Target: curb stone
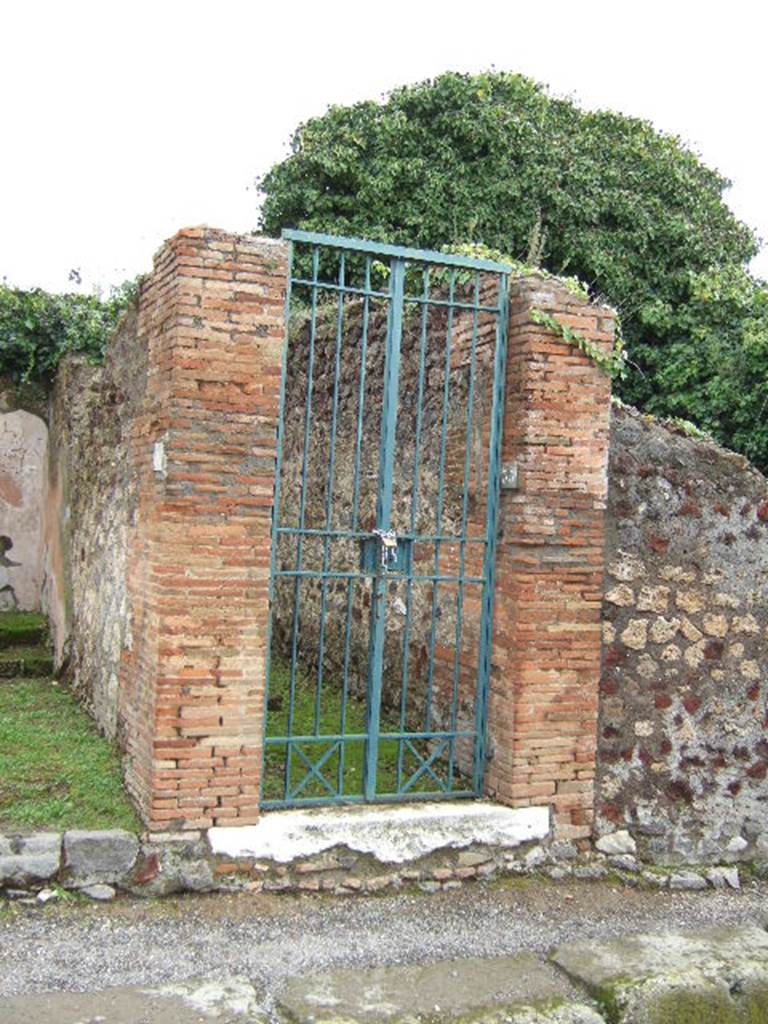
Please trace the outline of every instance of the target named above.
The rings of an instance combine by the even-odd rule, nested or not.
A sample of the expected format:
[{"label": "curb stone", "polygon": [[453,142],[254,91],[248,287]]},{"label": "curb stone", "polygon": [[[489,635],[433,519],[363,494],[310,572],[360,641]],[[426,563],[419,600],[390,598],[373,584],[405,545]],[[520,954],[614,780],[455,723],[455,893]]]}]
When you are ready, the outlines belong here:
[{"label": "curb stone", "polygon": [[768,934],[756,925],[740,928],[720,928],[694,932],[643,934],[606,941],[591,941],[562,945],[551,955],[550,960],[591,994],[612,1024],[675,1024],[696,1020],[735,1024],[768,1020]]},{"label": "curb stone", "polygon": [[673,873],[669,879],[669,888],[676,891],[691,891],[707,889],[707,880],[698,873],[690,872]]},{"label": "curb stone", "polygon": [[33,886],[50,881],[59,873],[61,857],[61,833],[43,832],[24,837],[16,836],[5,837],[0,835],[0,889]]},{"label": "curb stone", "polygon": [[287,892],[311,894],[361,895],[393,891],[409,886],[424,892],[450,891],[470,882],[543,875],[556,882],[577,879],[586,883],[612,877],[618,884],[686,891],[740,887],[739,866],[733,864],[656,866],[645,864],[631,855],[596,852],[567,843],[527,843],[513,850],[475,844],[460,848],[446,847],[398,864],[382,863],[373,855],[335,846],[319,856],[300,857],[285,863],[245,856],[234,860],[227,854],[213,854],[206,832],[135,834],[119,830],[90,831],[70,830],[62,834],[48,832],[25,836],[0,836],[0,895],[17,899],[53,884],[75,890],[101,884],[135,896],[153,897],[186,892]]},{"label": "curb stone", "polygon": [[85,886],[80,890],[81,894],[95,901],[106,902],[113,900],[116,895],[116,891],[111,885],[97,883],[89,886]]},{"label": "curb stone", "polygon": [[112,884],[123,880],[134,867],[139,851],[139,840],[134,834],[120,830],[89,831],[73,830],[64,833],[62,871],[68,882],[77,887],[98,883]]}]

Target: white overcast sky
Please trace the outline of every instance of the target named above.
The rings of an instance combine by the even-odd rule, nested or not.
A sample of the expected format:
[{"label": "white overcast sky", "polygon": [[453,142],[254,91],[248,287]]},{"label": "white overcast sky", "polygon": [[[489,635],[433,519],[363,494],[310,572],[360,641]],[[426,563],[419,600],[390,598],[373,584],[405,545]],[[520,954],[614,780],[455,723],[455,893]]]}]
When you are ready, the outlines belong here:
[{"label": "white overcast sky", "polygon": [[[0,11],[0,277],[15,286],[65,290],[70,268],[80,268],[86,287],[106,286],[147,270],[160,243],[180,227],[204,223],[237,231],[253,231],[258,219],[254,179],[287,153],[287,141],[297,124],[335,104],[380,97],[391,88],[453,70],[474,72],[491,68],[525,73],[589,108],[609,108],[651,120],[657,128],[679,135],[708,162],[735,182],[726,198],[738,216],[768,239],[768,8],[763,0],[722,2],[561,0],[408,0],[290,0],[122,1],[5,0]],[[763,250],[753,269],[768,278],[768,250]]]}]

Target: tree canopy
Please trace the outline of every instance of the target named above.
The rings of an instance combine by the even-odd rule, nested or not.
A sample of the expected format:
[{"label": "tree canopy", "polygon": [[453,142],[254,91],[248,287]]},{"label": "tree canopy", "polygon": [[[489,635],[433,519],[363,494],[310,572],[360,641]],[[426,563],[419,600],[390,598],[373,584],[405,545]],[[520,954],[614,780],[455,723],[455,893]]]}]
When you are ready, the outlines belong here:
[{"label": "tree canopy", "polygon": [[659,414],[689,417],[768,469],[768,427],[756,442],[753,429],[768,392],[766,290],[748,276],[747,265],[759,249],[755,234],[735,217],[722,198],[730,182],[705,164],[677,138],[657,132],[648,122],[613,113],[584,111],[571,101],[552,97],[543,86],[519,75],[495,72],[472,76],[454,73],[395,90],[385,101],[334,107],[296,129],[288,157],[263,177],[262,229],[275,235],[286,225],[432,248],[476,242],[555,273],[579,276],[594,296],[612,303],[620,311],[630,370],[617,389],[624,398]]},{"label": "tree canopy", "polygon": [[733,449],[744,454],[764,472],[768,472],[768,287],[753,281],[743,269],[730,266],[700,274],[690,273],[684,300],[671,310],[661,307],[648,311],[648,322],[665,340],[665,345],[648,349],[648,374],[657,389],[645,399],[644,408],[652,413],[689,419]]}]

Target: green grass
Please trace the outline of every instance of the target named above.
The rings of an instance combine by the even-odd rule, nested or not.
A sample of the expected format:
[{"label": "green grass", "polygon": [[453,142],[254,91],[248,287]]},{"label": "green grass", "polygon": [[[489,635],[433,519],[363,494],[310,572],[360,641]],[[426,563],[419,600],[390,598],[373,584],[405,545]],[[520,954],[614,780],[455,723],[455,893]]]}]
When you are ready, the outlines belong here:
[{"label": "green grass", "polygon": [[[344,742],[344,755],[340,788],[339,783],[340,751],[331,752],[320,771],[337,793],[349,797],[363,795],[364,741],[349,741]],[[290,673],[288,664],[273,655],[270,677],[267,737],[282,737],[288,734],[288,711],[290,703]],[[295,688],[292,735],[315,735],[316,679],[298,671]],[[342,694],[339,680],[327,679],[323,683],[318,731],[320,735],[341,733]],[[376,791],[380,796],[397,792],[398,741],[379,740]],[[286,748],[275,745],[267,748],[264,781],[264,799],[283,800]],[[366,700],[349,694],[346,707],[345,734],[364,734],[366,730]],[[296,796],[300,798],[331,798],[328,788],[313,776]],[[332,746],[332,742],[295,744],[311,762],[317,763]],[[300,754],[295,748],[291,762],[292,787],[298,784],[310,771]],[[380,732],[399,731],[399,713],[382,709]],[[425,772],[408,792],[422,793],[440,790],[429,774]],[[403,758],[403,782],[419,768],[420,760],[407,750]],[[448,775],[445,761],[437,760],[431,767],[442,780]],[[422,757],[429,755],[427,742],[414,743]],[[454,771],[454,788],[464,788],[458,772]]]},{"label": "green grass", "polygon": [[14,648],[21,645],[42,645],[47,641],[48,629],[45,617],[37,613],[15,612],[0,613],[0,650],[7,648]]},{"label": "green grass", "polygon": [[39,677],[53,674],[53,659],[49,649],[41,645],[34,646],[24,645],[25,646],[7,647],[0,649],[0,678],[29,677]]},{"label": "green grass", "polygon": [[120,760],[116,751],[98,732],[95,725],[79,706],[70,692],[47,679],[24,679],[0,684],[0,831],[124,828],[138,831],[139,822],[123,787]]}]

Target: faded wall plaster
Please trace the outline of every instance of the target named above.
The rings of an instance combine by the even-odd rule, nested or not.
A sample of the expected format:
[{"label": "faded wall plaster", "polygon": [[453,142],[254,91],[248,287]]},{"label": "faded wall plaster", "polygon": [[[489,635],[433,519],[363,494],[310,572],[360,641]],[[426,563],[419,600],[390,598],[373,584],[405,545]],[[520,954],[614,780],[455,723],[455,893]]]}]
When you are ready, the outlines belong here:
[{"label": "faded wall plaster", "polygon": [[32,413],[18,409],[0,414],[0,610],[14,609],[31,611],[40,609],[44,574],[43,543],[43,521],[46,490],[46,467],[48,440],[48,429],[42,419]]}]

